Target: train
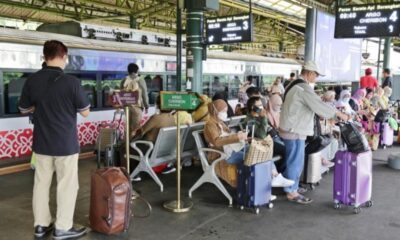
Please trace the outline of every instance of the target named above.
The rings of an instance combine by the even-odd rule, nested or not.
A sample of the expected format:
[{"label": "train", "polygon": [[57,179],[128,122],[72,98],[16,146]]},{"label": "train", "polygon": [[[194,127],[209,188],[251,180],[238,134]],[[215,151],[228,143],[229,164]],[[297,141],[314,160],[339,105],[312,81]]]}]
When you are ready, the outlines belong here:
[{"label": "train", "polygon": [[[69,49],[68,63],[65,72],[80,79],[91,104],[91,115],[85,119],[78,117],[79,140],[82,148],[93,146],[96,141],[99,123],[111,121],[114,109],[108,105],[106,99],[112,89],[118,88],[120,82],[126,75],[126,69],[128,64],[133,62],[139,65],[141,77],[146,81],[151,107],[148,114],[144,117],[143,122],[155,111],[154,105],[156,97],[161,90],[176,91],[176,51],[173,37],[169,44],[149,44],[133,41],[107,41],[107,40],[53,33],[7,29],[0,29],[0,54],[1,58],[0,69],[0,167],[26,162],[31,153],[32,131],[33,126],[30,122],[28,116],[21,115],[18,111],[18,101],[25,81],[29,75],[39,70],[43,64],[42,47],[46,40],[55,39],[64,42]],[[203,93],[212,96],[215,92],[223,90],[228,91],[230,103],[235,103],[240,84],[250,75],[257,86],[263,87],[271,83],[277,76],[288,77],[293,72],[298,73],[301,68],[301,62],[290,58],[249,55],[229,52],[208,51],[207,60],[203,62],[203,77],[202,81]],[[185,89],[185,75],[183,71],[182,89]],[[185,59],[183,59],[182,69],[185,69]]]}]

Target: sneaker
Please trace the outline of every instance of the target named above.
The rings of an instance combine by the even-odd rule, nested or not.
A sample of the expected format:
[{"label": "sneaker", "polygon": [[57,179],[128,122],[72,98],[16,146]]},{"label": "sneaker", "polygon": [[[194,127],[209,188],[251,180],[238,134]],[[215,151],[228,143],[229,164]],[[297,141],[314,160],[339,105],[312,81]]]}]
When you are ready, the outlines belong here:
[{"label": "sneaker", "polygon": [[273,177],[273,178],[271,183],[272,187],[289,187],[293,185],[294,183],[294,181],[292,180],[290,180],[282,176],[282,174],[278,174],[277,176]]},{"label": "sneaker", "polygon": [[277,199],[277,196],[275,195],[271,195],[270,198],[270,202],[271,202]]},{"label": "sneaker", "polygon": [[138,175],[134,176],[136,177],[131,178],[132,181],[137,182],[141,181],[142,180],[140,176]]},{"label": "sneaker", "polygon": [[53,235],[53,239],[57,240],[61,240],[68,239],[77,238],[83,236],[87,231],[88,230],[84,227],[79,228],[77,229],[73,227],[72,228],[66,231],[67,230],[61,230],[55,229]]},{"label": "sneaker", "polygon": [[163,170],[162,173],[163,174],[165,175],[168,174],[172,173],[176,171],[176,168],[173,166],[169,166]]},{"label": "sneaker", "polygon": [[38,238],[42,238],[43,237],[48,233],[53,230],[54,226],[52,222],[50,225],[46,227],[42,226],[39,225],[35,227],[34,236]]}]

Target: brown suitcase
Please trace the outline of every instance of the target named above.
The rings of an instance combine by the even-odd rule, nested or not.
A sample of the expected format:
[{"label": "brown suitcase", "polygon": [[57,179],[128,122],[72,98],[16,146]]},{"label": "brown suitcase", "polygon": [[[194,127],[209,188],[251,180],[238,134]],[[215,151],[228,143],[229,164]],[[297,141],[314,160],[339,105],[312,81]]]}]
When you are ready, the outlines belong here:
[{"label": "brown suitcase", "polygon": [[132,190],[129,176],[124,168],[110,167],[106,168],[102,168],[92,172],[91,183],[90,216],[89,214],[90,225],[93,230],[102,233],[110,235],[111,234],[121,233],[128,230],[131,216],[131,200]]}]

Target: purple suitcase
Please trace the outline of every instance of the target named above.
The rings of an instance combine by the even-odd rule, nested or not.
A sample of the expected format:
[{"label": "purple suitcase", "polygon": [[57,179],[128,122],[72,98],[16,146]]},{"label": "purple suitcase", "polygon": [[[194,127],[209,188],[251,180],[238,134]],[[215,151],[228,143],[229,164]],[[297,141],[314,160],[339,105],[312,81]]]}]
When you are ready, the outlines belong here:
[{"label": "purple suitcase", "polygon": [[372,193],[372,152],[370,151],[356,154],[346,151],[337,151],[334,174],[334,189],[333,196],[336,209],[340,208],[342,204],[349,206],[354,206],[354,213],[359,213],[363,204],[367,207],[372,207],[371,195]]},{"label": "purple suitcase", "polygon": [[381,145],[384,149],[385,148],[388,146],[392,146],[394,141],[394,131],[390,126],[388,122],[386,122],[382,124],[382,128],[381,141]]},{"label": "purple suitcase", "polygon": [[237,201],[242,211],[245,208],[253,208],[256,214],[260,213],[259,212],[259,207],[265,205],[269,208],[273,208],[273,204],[274,203],[270,202],[271,194],[271,181],[272,179],[271,174],[273,161],[265,161],[267,162],[260,163],[250,166],[246,166],[242,164],[238,165],[237,174],[238,172],[237,185]]}]

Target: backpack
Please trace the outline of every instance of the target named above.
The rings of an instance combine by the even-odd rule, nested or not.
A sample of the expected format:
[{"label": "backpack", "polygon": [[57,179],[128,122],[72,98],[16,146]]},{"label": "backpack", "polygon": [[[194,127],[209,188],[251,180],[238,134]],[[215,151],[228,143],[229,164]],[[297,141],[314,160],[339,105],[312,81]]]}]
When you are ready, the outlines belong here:
[{"label": "backpack", "polygon": [[141,106],[142,106],[141,88],[139,84],[139,77],[137,76],[134,78],[130,77],[132,76],[128,76],[122,81],[121,86],[121,90],[124,91],[130,92],[134,91],[138,91],[138,97],[139,95],[138,101],[138,105]]}]

